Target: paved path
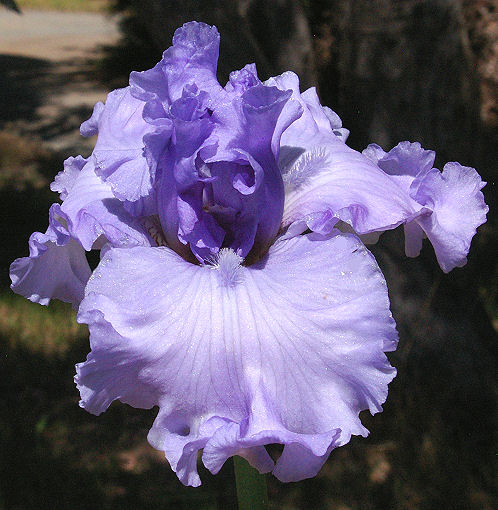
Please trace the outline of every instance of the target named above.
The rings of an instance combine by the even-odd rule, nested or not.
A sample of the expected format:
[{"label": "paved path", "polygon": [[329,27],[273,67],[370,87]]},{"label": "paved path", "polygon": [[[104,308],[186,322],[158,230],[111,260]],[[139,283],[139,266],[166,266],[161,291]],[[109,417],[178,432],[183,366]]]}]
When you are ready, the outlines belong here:
[{"label": "paved path", "polygon": [[91,61],[98,57],[102,45],[114,44],[120,38],[116,20],[102,14],[25,11],[20,15],[0,8],[0,55],[3,77],[0,77],[0,106],[4,113],[0,112],[0,120],[9,121],[4,126],[21,134],[40,138],[50,148],[62,151],[88,152],[93,142],[79,138],[78,126],[90,113],[94,103],[105,98],[107,91],[104,86],[95,81]]},{"label": "paved path", "polygon": [[117,39],[119,34],[115,21],[111,18],[101,14],[93,13],[77,13],[25,11],[20,15],[4,9],[0,9],[0,53],[4,53],[41,58],[53,61],[84,56],[98,45],[112,43]]}]

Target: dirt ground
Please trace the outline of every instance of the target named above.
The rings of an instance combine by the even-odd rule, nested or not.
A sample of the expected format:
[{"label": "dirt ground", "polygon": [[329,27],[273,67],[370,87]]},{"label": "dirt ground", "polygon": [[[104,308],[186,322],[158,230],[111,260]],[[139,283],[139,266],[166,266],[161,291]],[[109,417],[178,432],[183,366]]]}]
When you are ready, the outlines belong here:
[{"label": "dirt ground", "polygon": [[0,64],[3,72],[0,78],[0,128],[22,136],[40,140],[50,150],[60,151],[68,156],[77,153],[87,154],[94,142],[79,137],[79,124],[89,116],[95,102],[105,99],[107,90],[96,78],[95,63],[104,45],[111,45],[117,41],[119,36],[116,18],[96,13],[73,13],[25,11],[20,15],[1,8],[0,13]]}]

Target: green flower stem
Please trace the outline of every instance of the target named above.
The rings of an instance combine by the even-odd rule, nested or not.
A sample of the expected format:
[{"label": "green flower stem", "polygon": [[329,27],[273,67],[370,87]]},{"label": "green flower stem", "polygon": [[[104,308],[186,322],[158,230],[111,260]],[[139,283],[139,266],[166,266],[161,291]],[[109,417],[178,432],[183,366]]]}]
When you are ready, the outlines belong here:
[{"label": "green flower stem", "polygon": [[246,460],[238,456],[233,456],[238,504],[238,510],[268,510],[268,500],[266,480],[265,475],[258,474],[258,471],[251,467]]}]

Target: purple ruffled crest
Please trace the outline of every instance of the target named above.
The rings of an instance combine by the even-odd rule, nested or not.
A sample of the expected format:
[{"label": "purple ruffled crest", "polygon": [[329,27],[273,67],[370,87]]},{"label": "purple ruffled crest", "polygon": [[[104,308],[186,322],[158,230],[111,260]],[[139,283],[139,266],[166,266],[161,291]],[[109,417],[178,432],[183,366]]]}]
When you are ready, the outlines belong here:
[{"label": "purple ruffled crest", "polygon": [[280,229],[284,197],[283,182],[277,163],[281,134],[301,113],[297,103],[288,107],[284,116],[281,112],[291,93],[263,86],[259,80],[254,66],[247,66],[240,71],[232,73],[224,90],[216,79],[219,35],[213,27],[200,24],[186,24],[175,33],[172,47],[164,53],[162,61],[153,70],[132,74],[130,81],[132,95],[145,102],[143,117],[149,123],[156,125],[166,119],[171,120],[172,130],[171,141],[164,150],[151,150],[150,144],[162,135],[152,134],[145,138],[145,150],[149,163],[158,168],[157,193],[158,212],[168,245],[187,259],[193,255],[203,263],[223,247],[231,248],[244,257],[252,250],[255,257],[267,250]]},{"label": "purple ruffled crest", "polygon": [[173,39],[173,46],[164,52],[162,60],[151,70],[140,72],[132,72],[130,78],[131,94],[136,98],[145,102],[144,118],[151,123],[166,116],[172,103],[181,97],[185,86],[195,84],[201,90],[208,92],[211,101],[222,89],[216,77],[216,73],[219,50],[219,34],[216,28],[202,23],[191,22],[185,24],[175,32]]},{"label": "purple ruffled crest", "polygon": [[226,85],[225,90],[228,94],[236,96],[241,94],[250,88],[261,83],[258,77],[255,64],[248,64],[240,70],[232,71],[229,76],[229,80]]}]

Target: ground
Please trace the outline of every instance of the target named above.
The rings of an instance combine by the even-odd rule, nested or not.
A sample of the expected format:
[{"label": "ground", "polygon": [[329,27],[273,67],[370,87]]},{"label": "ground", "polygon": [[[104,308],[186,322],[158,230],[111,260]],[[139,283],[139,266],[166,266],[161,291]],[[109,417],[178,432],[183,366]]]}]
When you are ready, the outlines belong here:
[{"label": "ground", "polygon": [[95,102],[105,99],[107,90],[95,77],[95,63],[104,45],[111,45],[118,40],[119,33],[116,19],[100,13],[82,13],[25,11],[20,15],[3,9],[0,13],[0,56],[3,72],[0,82],[0,86],[6,93],[0,102],[3,112],[0,116],[0,122],[6,131],[35,139],[42,139],[47,148],[71,154],[77,149],[87,153],[95,141],[86,141],[79,136],[79,125],[90,113]]}]

